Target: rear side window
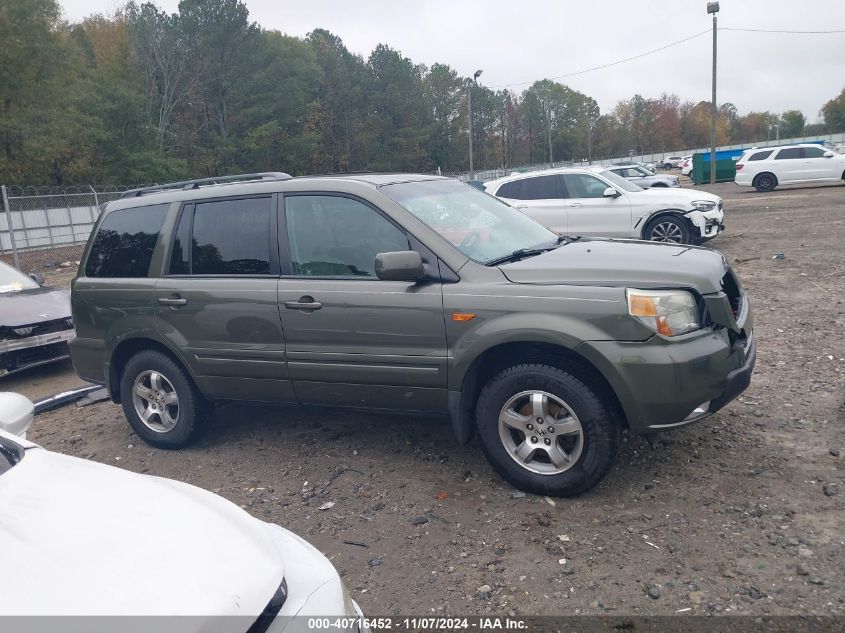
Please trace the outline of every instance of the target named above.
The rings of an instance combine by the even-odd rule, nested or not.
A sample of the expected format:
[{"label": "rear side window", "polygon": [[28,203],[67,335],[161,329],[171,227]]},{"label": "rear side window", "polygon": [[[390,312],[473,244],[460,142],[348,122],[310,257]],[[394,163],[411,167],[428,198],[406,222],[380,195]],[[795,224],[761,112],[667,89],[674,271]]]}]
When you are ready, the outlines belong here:
[{"label": "rear side window", "polygon": [[170,274],[216,275],[253,275],[270,274],[271,206],[271,197],[220,200],[198,203],[184,207],[177,229],[171,255]]},{"label": "rear side window", "polygon": [[96,234],[85,267],[85,275],[89,277],[112,278],[138,278],[147,276],[153,252],[162,226],[170,205],[163,204],[150,206],[118,210],[110,213],[105,217]]},{"label": "rear side window", "polygon": [[817,147],[803,147],[804,158],[819,158],[824,156],[824,151],[821,147],[815,148]]},{"label": "rear side window", "polygon": [[528,200],[555,199],[562,198],[562,191],[559,175],[548,175],[524,179],[521,199]]},{"label": "rear side window", "polygon": [[776,156],[774,160],[795,159],[800,159],[804,157],[803,148],[788,148],[780,150]]},{"label": "rear side window", "polygon": [[522,181],[513,181],[504,184],[499,188],[496,195],[500,197],[512,199],[520,199],[520,192]]},{"label": "rear side window", "polygon": [[771,156],[774,150],[769,150],[765,151],[757,152],[749,156],[748,161],[759,161],[764,160]]}]

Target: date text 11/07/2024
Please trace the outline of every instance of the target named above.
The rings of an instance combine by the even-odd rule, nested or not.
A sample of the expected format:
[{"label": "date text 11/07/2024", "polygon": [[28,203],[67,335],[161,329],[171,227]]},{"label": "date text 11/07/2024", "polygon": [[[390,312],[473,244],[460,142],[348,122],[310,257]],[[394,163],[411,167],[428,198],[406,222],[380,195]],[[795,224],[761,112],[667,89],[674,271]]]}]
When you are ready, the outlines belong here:
[{"label": "date text 11/07/2024", "polygon": [[307,626],[309,631],[337,631],[354,630],[359,626],[361,630],[380,631],[408,631],[431,630],[435,631],[466,630],[525,630],[529,627],[526,621],[518,618],[502,617],[458,617],[454,618],[444,617],[426,617],[404,617],[342,618],[331,617],[321,618],[309,618]]}]

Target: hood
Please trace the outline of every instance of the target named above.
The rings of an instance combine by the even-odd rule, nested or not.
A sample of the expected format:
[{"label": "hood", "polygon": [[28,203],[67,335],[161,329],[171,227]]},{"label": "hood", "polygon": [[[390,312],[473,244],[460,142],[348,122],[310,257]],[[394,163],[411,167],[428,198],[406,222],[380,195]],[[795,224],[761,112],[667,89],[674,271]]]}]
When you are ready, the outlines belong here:
[{"label": "hood", "polygon": [[3,544],[4,572],[0,577],[0,613],[7,615],[188,615],[210,617],[225,615],[256,616],[262,612],[284,576],[283,563],[265,525],[225,499],[187,484],[130,472],[38,448],[28,448],[22,461],[0,476],[0,540]]},{"label": "hood", "polygon": [[505,276],[514,283],[610,286],[651,288],[662,287],[690,287],[704,295],[721,291],[721,280],[728,268],[724,259],[718,252],[699,247],[630,240],[580,239],[543,254],[499,266]]},{"label": "hood", "polygon": [[64,290],[47,287],[39,287],[12,292],[0,294],[0,327],[19,327],[52,320],[67,318],[71,317],[71,310],[69,294]]},{"label": "hood", "polygon": [[703,191],[680,188],[658,188],[650,187],[641,192],[634,192],[630,193],[632,202],[644,202],[647,200],[657,203],[665,203],[669,198],[669,204],[675,204],[684,203],[690,205],[693,201],[706,200],[711,201],[718,204],[722,200],[719,196]]}]

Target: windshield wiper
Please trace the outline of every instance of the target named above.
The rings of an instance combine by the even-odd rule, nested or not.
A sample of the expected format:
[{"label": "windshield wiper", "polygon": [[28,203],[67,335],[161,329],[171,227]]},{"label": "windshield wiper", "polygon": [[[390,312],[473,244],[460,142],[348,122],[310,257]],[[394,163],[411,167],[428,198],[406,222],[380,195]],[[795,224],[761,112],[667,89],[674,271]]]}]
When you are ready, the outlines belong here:
[{"label": "windshield wiper", "polygon": [[552,245],[532,248],[524,248],[516,250],[507,255],[502,256],[485,262],[485,266],[493,266],[541,254],[555,249],[562,245],[567,244],[578,238],[571,238],[564,236],[558,236]]}]

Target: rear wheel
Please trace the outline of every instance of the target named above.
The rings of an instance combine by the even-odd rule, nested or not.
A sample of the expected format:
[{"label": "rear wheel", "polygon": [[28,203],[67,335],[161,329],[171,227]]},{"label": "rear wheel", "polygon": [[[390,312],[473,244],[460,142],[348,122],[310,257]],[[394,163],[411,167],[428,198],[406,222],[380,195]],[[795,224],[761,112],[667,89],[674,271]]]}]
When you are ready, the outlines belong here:
[{"label": "rear wheel", "polygon": [[663,166],[664,170],[671,170],[673,167],[671,163],[665,163]]},{"label": "rear wheel", "polygon": [[127,420],[135,432],[147,443],[160,448],[171,449],[187,446],[196,439],[203,428],[208,412],[208,406],[185,371],[169,357],[157,351],[141,351],[128,361],[122,374],[120,387],[121,403]]},{"label": "rear wheel", "polygon": [[758,192],[767,192],[773,190],[777,185],[777,178],[772,174],[767,172],[759,174],[754,180],[753,185]]},{"label": "rear wheel", "polygon": [[645,239],[651,241],[684,244],[690,243],[690,232],[689,227],[686,221],[676,216],[668,215],[664,215],[653,219],[647,224],[644,233]]},{"label": "rear wheel", "polygon": [[540,364],[513,366],[501,372],[484,387],[478,401],[476,422],[480,440],[487,457],[497,472],[516,487],[531,493],[558,496],[574,496],[591,489],[601,480],[614,462],[619,443],[620,428],[594,391],[573,374],[554,367]]}]

